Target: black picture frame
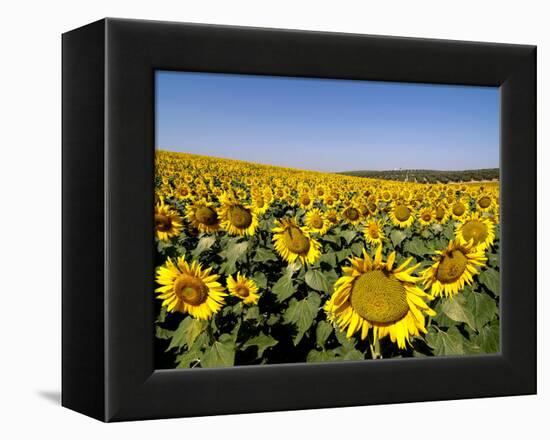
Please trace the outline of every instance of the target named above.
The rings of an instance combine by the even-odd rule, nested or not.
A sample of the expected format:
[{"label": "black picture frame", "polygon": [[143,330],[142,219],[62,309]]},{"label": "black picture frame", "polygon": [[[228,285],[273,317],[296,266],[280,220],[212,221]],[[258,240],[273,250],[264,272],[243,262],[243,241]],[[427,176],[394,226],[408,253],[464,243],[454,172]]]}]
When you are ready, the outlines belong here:
[{"label": "black picture frame", "polygon": [[[115,19],[105,19],[63,34],[63,182],[62,405],[104,421],[190,416],[528,394],[536,393],[536,46],[404,38]],[[154,71],[167,70],[470,85],[500,86],[501,96],[501,334],[501,353],[493,355],[274,365],[192,370],[154,370],[153,261]]]}]

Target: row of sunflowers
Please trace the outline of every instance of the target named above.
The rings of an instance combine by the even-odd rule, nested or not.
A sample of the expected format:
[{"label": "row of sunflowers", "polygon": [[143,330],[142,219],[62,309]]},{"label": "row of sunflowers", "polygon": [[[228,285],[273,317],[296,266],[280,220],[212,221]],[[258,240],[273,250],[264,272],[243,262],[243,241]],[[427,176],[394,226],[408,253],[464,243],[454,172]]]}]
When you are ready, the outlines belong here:
[{"label": "row of sunflowers", "polygon": [[187,368],[263,364],[491,353],[499,351],[499,182],[440,184],[397,182],[294,169],[157,150],[155,183],[156,291],[158,315],[156,319],[157,363],[159,368]]}]

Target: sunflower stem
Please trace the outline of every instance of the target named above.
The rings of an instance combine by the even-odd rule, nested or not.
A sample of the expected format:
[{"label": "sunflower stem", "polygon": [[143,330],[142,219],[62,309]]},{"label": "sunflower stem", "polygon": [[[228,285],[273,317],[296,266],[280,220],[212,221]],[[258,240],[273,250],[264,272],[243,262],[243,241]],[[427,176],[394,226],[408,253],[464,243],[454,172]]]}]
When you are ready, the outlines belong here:
[{"label": "sunflower stem", "polygon": [[379,339],[376,339],[370,346],[372,359],[377,359],[382,358],[380,351],[380,346]]},{"label": "sunflower stem", "polygon": [[213,333],[213,331],[211,323],[213,321],[210,321],[207,326],[207,332],[209,339],[210,345],[214,343],[215,339]]}]

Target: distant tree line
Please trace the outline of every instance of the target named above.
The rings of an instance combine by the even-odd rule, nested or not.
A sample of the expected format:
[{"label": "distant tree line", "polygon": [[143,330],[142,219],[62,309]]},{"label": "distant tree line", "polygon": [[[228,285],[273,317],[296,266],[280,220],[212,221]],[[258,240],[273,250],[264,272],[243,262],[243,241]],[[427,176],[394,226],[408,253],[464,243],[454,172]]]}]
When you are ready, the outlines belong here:
[{"label": "distant tree line", "polygon": [[423,183],[437,183],[460,182],[483,181],[499,180],[499,168],[491,168],[489,169],[483,169],[456,171],[420,170],[399,170],[371,171],[367,170],[343,172],[339,174],[399,181],[409,181]]}]

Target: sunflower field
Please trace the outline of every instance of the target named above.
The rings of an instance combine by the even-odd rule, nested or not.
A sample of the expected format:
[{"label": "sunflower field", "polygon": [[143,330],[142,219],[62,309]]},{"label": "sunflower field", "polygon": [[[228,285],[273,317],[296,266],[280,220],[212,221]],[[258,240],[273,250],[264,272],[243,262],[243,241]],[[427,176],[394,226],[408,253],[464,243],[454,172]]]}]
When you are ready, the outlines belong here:
[{"label": "sunflower field", "polygon": [[154,297],[156,308],[156,368],[203,368],[282,363],[313,362],[494,353],[499,351],[499,182],[459,183],[412,183],[284,168],[233,160],[164,151],[156,151],[155,201],[156,281]]}]

